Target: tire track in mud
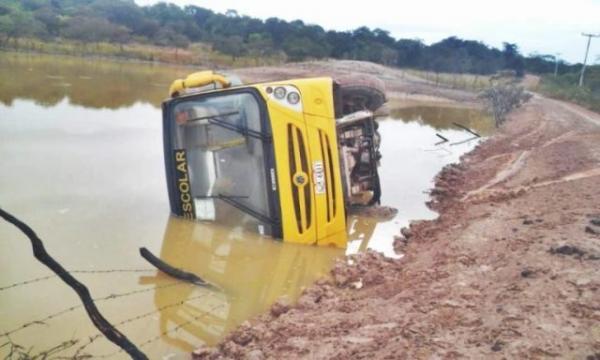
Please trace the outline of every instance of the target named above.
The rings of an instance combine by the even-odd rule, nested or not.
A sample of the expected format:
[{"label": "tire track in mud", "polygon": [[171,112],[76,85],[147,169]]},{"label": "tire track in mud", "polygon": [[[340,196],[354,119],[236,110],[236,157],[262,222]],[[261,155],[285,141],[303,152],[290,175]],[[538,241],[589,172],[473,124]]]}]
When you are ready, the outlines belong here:
[{"label": "tire track in mud", "polygon": [[[530,157],[532,150],[536,149],[537,151],[571,141],[578,136],[587,133],[582,129],[570,129],[557,136],[547,136],[553,132],[557,131],[556,128],[550,129],[549,127],[556,126],[563,127],[569,124],[569,119],[575,118],[585,121],[589,124],[600,125],[600,115],[581,109],[576,105],[545,97],[535,93],[534,102],[539,106],[532,111],[537,111],[536,116],[542,120],[529,131],[523,133],[511,139],[511,143],[517,144],[527,139],[532,142],[519,152],[497,154],[480,161],[485,162],[501,157],[509,156],[508,160],[497,172],[494,178],[478,188],[467,192],[459,201],[466,202],[472,199],[488,196],[498,197],[503,195],[520,194],[531,189],[548,186],[565,182],[597,176],[599,170],[595,168],[574,172],[555,179],[544,181],[528,185],[514,186],[509,189],[493,189],[513,178],[525,168]],[[558,107],[557,111],[540,110],[544,107]],[[543,137],[548,137],[544,142]]]},{"label": "tire track in mud", "polygon": [[471,200],[480,201],[484,198],[489,197],[493,197],[495,198],[502,197],[502,195],[521,194],[530,190],[545,187],[573,181],[580,180],[592,177],[600,176],[600,168],[595,168],[593,169],[570,174],[558,179],[545,181],[529,185],[520,186],[509,189],[511,190],[493,189],[490,188],[496,184],[489,184],[491,185],[466,194],[461,200],[463,202],[467,202]]},{"label": "tire track in mud", "polygon": [[559,106],[561,108],[567,112],[575,115],[579,118],[591,124],[595,125],[600,126],[600,115],[588,110],[582,108],[574,104],[569,103],[558,100],[542,97],[547,101]]},{"label": "tire track in mud", "polygon": [[513,176],[521,170],[525,164],[530,152],[526,150],[519,153],[519,155],[515,154],[512,155],[511,158],[501,171],[499,171],[493,179],[483,186],[478,189],[469,192],[460,200],[464,202],[467,201],[471,198],[476,196],[501,183],[507,180]]}]

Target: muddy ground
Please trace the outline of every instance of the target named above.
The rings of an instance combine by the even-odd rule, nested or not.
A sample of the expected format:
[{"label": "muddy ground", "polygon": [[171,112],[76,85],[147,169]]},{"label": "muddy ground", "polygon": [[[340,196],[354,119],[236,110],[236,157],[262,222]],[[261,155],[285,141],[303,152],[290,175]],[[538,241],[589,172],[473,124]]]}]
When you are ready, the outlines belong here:
[{"label": "muddy ground", "polygon": [[[600,116],[573,105],[536,96],[528,103],[514,112],[494,136],[463,157],[459,165],[447,167],[437,178],[430,206],[441,214],[437,220],[417,222],[399,232],[394,245],[405,256],[398,260],[387,259],[373,252],[341,260],[332,271],[332,280],[323,279],[308,289],[296,304],[276,303],[270,312],[244,324],[214,349],[202,348],[196,352],[196,358],[275,359],[366,359],[541,358],[600,359]],[[274,69],[249,69],[242,74],[248,79],[277,78],[295,73],[301,75],[356,70],[377,75],[386,81],[392,101],[404,102],[419,101],[476,104],[475,94],[449,89],[441,89],[397,71],[370,64],[343,62],[310,64]]]}]

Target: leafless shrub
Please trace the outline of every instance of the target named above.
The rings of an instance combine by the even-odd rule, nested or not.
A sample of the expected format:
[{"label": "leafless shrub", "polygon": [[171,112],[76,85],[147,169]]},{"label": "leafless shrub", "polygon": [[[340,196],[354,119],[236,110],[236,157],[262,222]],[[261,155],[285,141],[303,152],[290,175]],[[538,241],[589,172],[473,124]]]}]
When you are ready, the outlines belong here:
[{"label": "leafless shrub", "polygon": [[512,70],[501,70],[492,75],[489,79],[492,84],[495,81],[501,80],[508,81],[513,81],[516,77],[516,71]]},{"label": "leafless shrub", "polygon": [[508,113],[515,108],[517,108],[530,99],[532,95],[526,92],[523,87],[512,83],[498,83],[491,86],[491,87],[481,92],[479,96],[480,98],[485,100],[487,109],[494,117],[497,126],[501,125],[506,119]]}]

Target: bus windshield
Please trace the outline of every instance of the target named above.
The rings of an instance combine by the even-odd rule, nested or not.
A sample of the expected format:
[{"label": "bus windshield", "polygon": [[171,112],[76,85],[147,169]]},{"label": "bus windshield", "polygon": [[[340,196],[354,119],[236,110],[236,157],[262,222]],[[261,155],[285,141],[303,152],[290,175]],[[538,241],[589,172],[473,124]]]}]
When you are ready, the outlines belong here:
[{"label": "bus windshield", "polygon": [[190,190],[193,201],[196,219],[213,220],[230,225],[233,223],[257,226],[260,233],[268,232],[267,227],[270,217],[267,171],[265,151],[265,141],[268,137],[263,125],[260,108],[256,98],[251,93],[233,93],[191,98],[175,105],[173,109],[172,136],[172,144],[175,150],[185,150],[189,175]]}]

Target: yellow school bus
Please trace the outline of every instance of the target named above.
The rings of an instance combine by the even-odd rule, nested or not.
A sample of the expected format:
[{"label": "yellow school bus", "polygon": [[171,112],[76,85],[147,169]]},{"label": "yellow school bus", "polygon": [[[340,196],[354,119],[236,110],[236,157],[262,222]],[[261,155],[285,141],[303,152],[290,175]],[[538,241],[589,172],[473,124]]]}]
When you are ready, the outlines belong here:
[{"label": "yellow school bus", "polygon": [[163,127],[166,174],[171,210],[177,216],[200,221],[213,221],[234,227],[242,226],[287,242],[346,247],[346,208],[353,206],[368,206],[378,203],[381,193],[377,171],[379,156],[379,137],[373,111],[386,101],[382,88],[363,83],[344,84],[327,77],[299,79],[244,85],[234,76],[204,70],[173,82],[169,91],[169,97],[163,104]]}]

